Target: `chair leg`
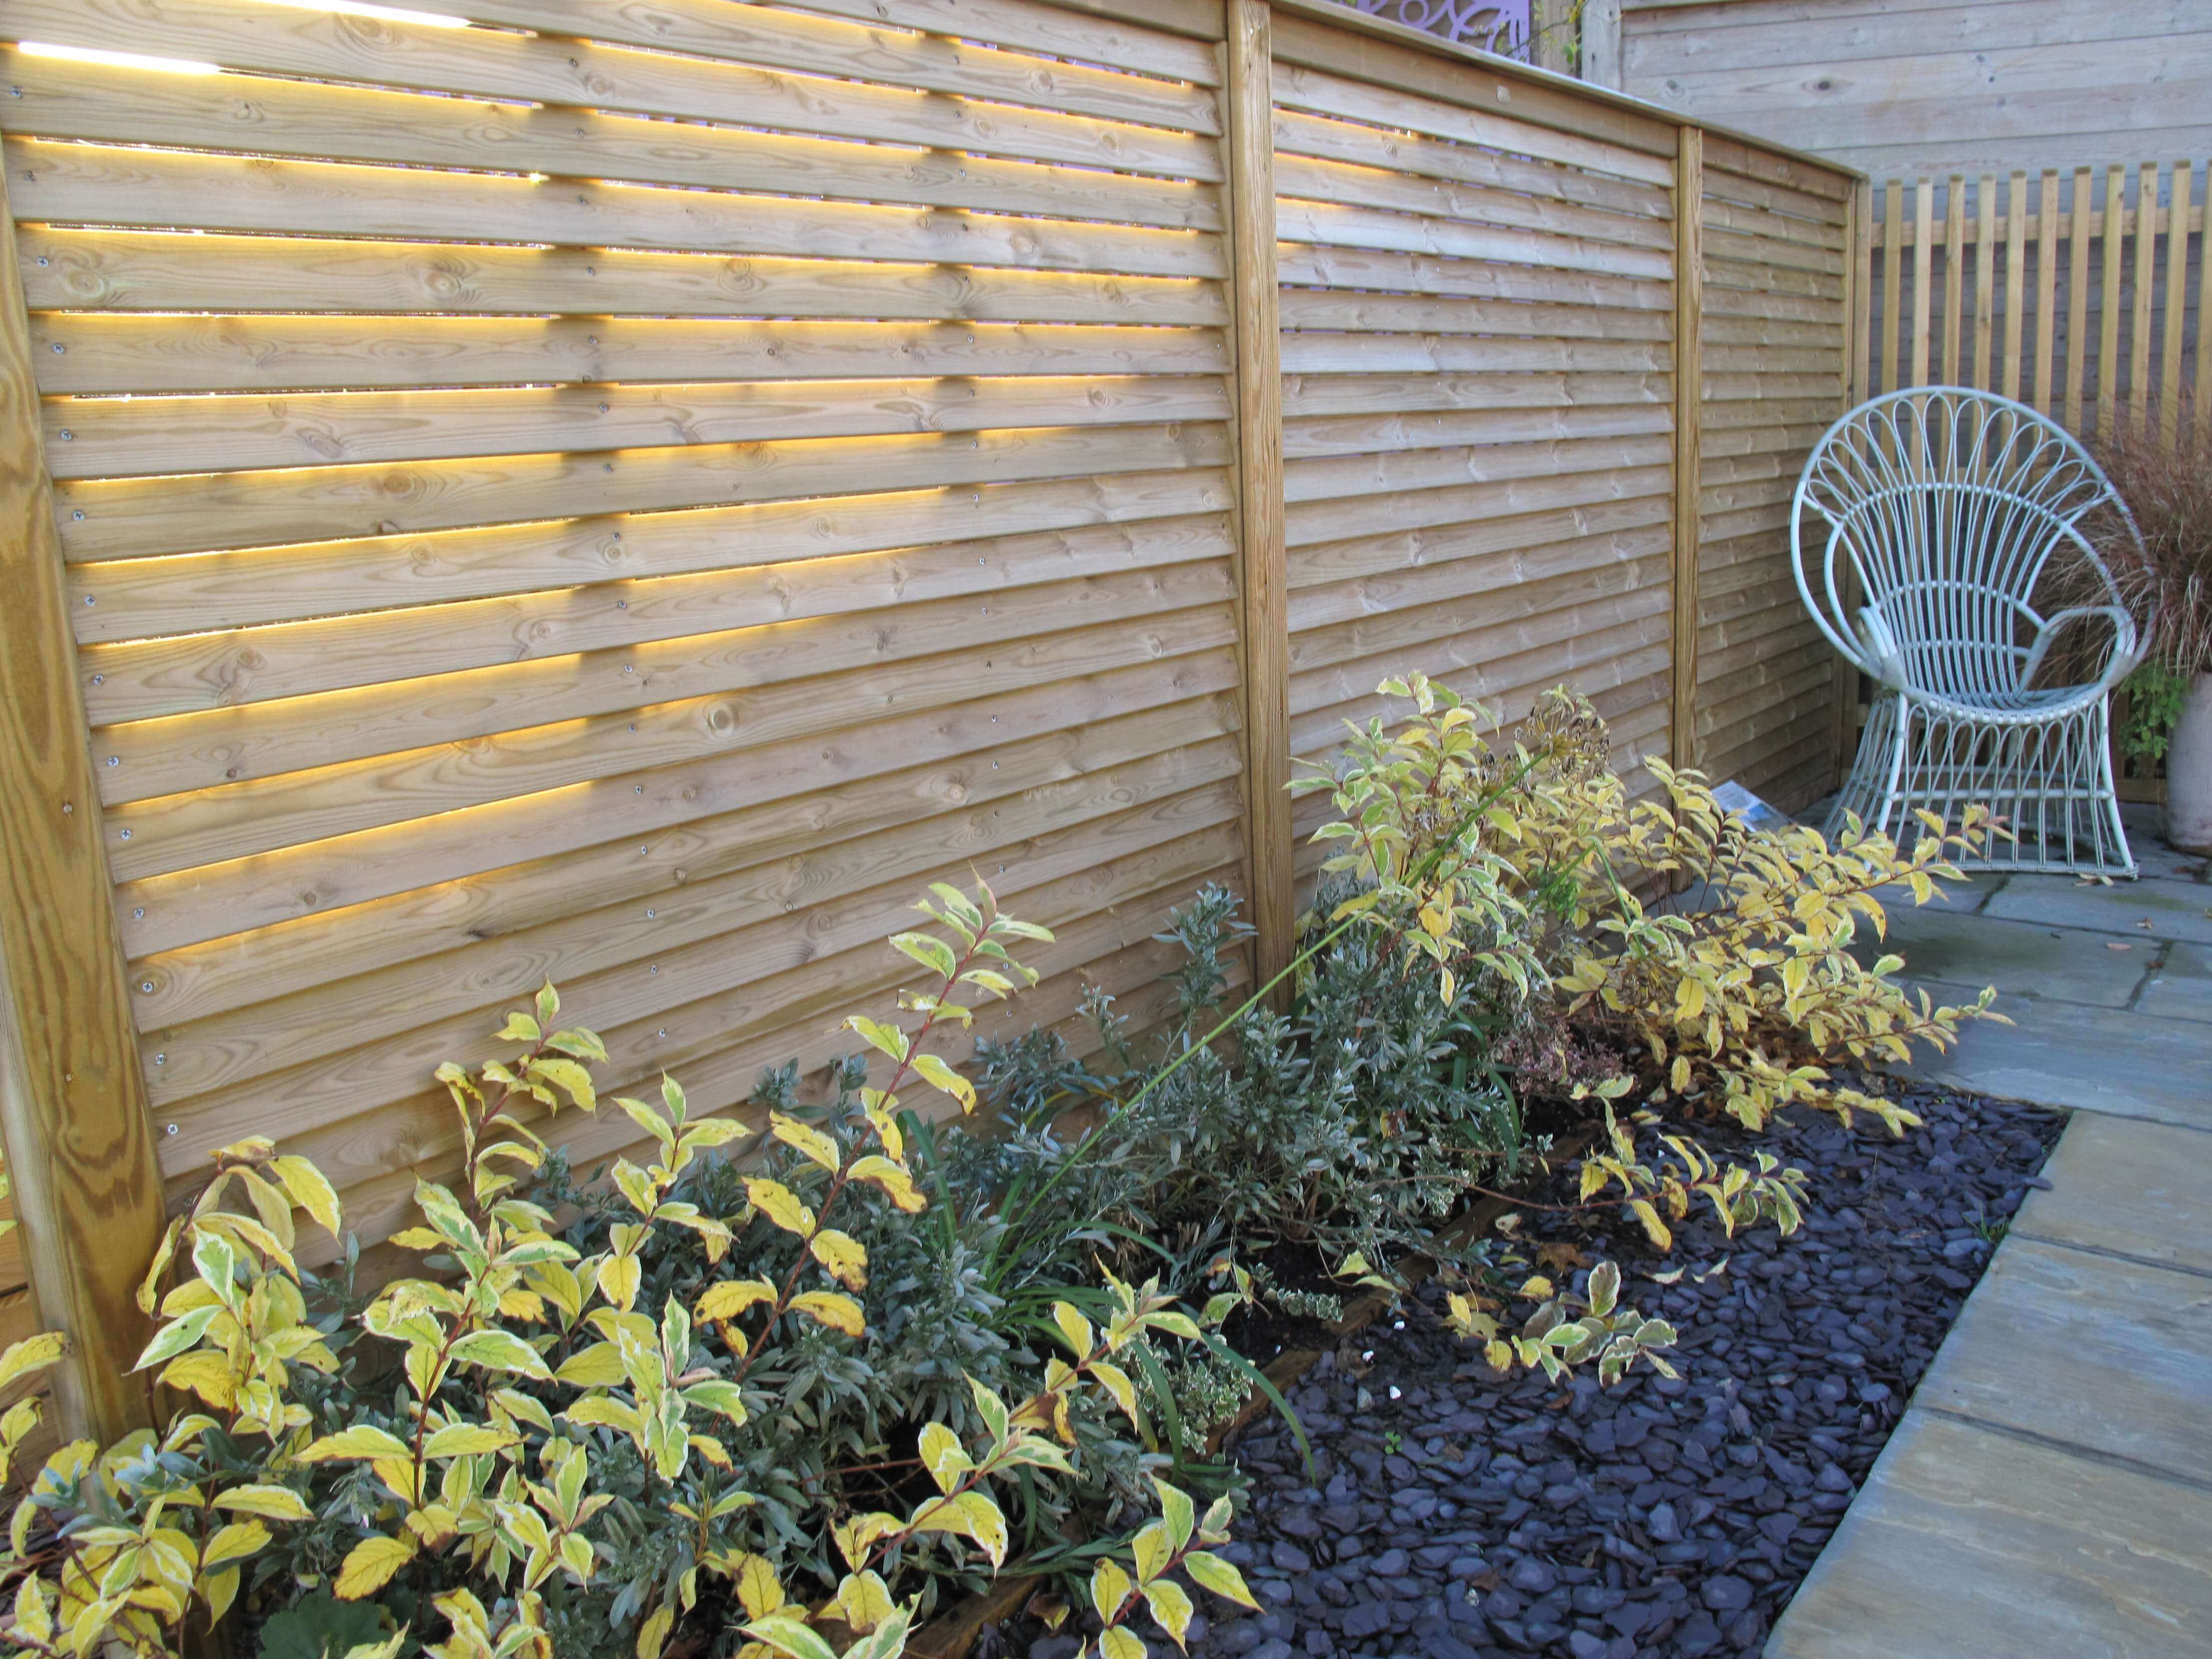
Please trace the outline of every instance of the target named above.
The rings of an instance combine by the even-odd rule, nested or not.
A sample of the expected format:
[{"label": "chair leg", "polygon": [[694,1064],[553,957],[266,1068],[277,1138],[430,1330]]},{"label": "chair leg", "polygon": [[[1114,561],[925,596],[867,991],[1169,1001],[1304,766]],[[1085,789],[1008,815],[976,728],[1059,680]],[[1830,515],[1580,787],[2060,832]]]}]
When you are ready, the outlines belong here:
[{"label": "chair leg", "polygon": [[2097,831],[2098,870],[2106,874],[2134,878],[2139,874],[2121,817],[2113,770],[2110,729],[2110,696],[2095,705],[2088,732],[2095,767],[2094,777],[2096,797],[2093,814]]},{"label": "chair leg", "polygon": [[1853,766],[1824,826],[1824,834],[1832,845],[1843,830],[1846,813],[1856,815],[1865,830],[1886,833],[1899,806],[1899,789],[1905,763],[1905,719],[1903,698],[1894,696],[1877,696],[1872,705]]}]

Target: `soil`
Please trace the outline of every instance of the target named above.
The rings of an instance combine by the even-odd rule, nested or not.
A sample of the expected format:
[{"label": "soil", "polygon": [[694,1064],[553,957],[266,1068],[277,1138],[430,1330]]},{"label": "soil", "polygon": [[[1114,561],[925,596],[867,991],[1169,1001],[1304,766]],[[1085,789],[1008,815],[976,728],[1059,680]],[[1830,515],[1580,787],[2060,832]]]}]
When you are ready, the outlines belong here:
[{"label": "soil", "polygon": [[[1227,1555],[1241,1565],[1265,1611],[1248,1616],[1210,1596],[1188,1638],[1199,1659],[1496,1659],[1531,1653],[1595,1659],[1756,1654],[1867,1474],[2057,1135],[2062,1119],[2047,1111],[1891,1084],[1888,1091],[1928,1121],[1899,1141],[1869,1121],[1847,1130],[1825,1114],[1786,1120],[1756,1141],[1811,1176],[1805,1228],[1787,1240],[1768,1225],[1729,1238],[1708,1211],[1677,1224],[1674,1252],[1659,1260],[1632,1226],[1541,1230],[1624,1267],[1624,1300],[1678,1327],[1677,1381],[1641,1369],[1607,1390],[1589,1376],[1555,1385],[1534,1372],[1502,1379],[1440,1322],[1443,1288],[1431,1285],[1363,1334],[1336,1336],[1291,1397],[1315,1452],[1310,1469],[1278,1418],[1257,1419],[1230,1449],[1253,1484]],[[986,1629],[981,1658],[1070,1659],[1079,1638],[1022,1621]],[[1701,1138],[1724,1158],[1739,1138],[1714,1127]],[[1136,1626],[1155,1652],[1173,1651],[1164,1632]]]}]

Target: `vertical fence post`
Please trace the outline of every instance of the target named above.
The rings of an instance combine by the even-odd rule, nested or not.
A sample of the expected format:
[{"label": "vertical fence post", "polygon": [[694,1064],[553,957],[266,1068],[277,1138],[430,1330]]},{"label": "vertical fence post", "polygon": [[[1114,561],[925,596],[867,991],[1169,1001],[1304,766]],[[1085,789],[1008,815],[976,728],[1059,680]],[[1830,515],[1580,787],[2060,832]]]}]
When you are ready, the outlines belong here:
[{"label": "vertical fence post", "polygon": [[141,1381],[128,1375],[147,1334],[133,1295],[164,1225],[163,1196],[125,983],[63,580],[12,216],[0,180],[0,1121],[31,1285],[45,1325],[69,1335],[74,1356],[54,1376],[65,1432],[113,1438],[145,1421],[148,1403]]},{"label": "vertical fence post", "polygon": [[[2185,317],[2186,273],[2192,196],[2192,164],[2181,161],[2172,169],[2169,205],[2166,216],[2166,253],[2162,303],[2164,307],[2158,407],[2160,441],[2170,449],[2178,442],[2179,400],[2182,395],[2182,349]],[[2204,323],[2200,313],[2200,331]]]},{"label": "vertical fence post", "polygon": [[[2112,437],[2118,418],[2126,173],[2125,167],[2116,165],[2107,170],[2104,205],[2100,222],[2101,287],[2100,295],[2099,357],[2096,393],[2096,434],[2100,441]],[[2077,204],[2075,225],[2078,234],[2082,226],[2083,204]]]},{"label": "vertical fence post", "polygon": [[1675,333],[1673,642],[1670,760],[1677,769],[1698,763],[1695,715],[1698,620],[1698,565],[1701,534],[1702,340],[1704,267],[1702,249],[1703,129],[1686,124],[1679,128],[1675,185]]},{"label": "vertical fence post", "polygon": [[1287,596],[1270,20],[1268,0],[1227,0],[1228,140],[1237,419],[1237,511],[1243,651],[1243,715],[1256,976],[1262,983],[1289,964],[1294,945],[1295,884],[1290,777]]},{"label": "vertical fence post", "polygon": [[[1850,219],[1846,229],[1846,325],[1844,345],[1843,402],[1847,411],[1869,397],[1872,299],[1874,279],[1872,185],[1867,179],[1855,182],[1849,204]],[[1836,653],[1834,762],[1831,784],[1840,787],[1856,757],[1861,673],[1855,664]],[[1847,606],[1856,609],[1856,592],[1845,594]],[[1885,307],[1893,307],[1893,299],[1885,295]]]},{"label": "vertical fence post", "polygon": [[2152,381],[2153,313],[2160,169],[2156,162],[2146,162],[2138,170],[2132,265],[2127,428],[2131,435],[2142,436],[2149,419]]}]

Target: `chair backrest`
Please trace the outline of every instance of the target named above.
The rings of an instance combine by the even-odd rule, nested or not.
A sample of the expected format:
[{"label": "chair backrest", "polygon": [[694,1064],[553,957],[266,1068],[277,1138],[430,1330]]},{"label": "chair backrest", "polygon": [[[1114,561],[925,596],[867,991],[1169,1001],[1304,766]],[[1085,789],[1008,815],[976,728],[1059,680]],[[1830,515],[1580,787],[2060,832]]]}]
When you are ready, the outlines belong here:
[{"label": "chair backrest", "polygon": [[2134,522],[2101,470],[2074,436],[2026,404],[1973,388],[1928,386],[1886,394],[1850,410],[1814,447],[1796,489],[1792,518],[1793,567],[1806,605],[1836,647],[1881,679],[1942,691],[2009,690],[2018,684],[2031,641],[2051,611],[2067,605],[2120,605],[2113,576],[2082,526],[2089,514],[2107,507],[2131,535]]}]

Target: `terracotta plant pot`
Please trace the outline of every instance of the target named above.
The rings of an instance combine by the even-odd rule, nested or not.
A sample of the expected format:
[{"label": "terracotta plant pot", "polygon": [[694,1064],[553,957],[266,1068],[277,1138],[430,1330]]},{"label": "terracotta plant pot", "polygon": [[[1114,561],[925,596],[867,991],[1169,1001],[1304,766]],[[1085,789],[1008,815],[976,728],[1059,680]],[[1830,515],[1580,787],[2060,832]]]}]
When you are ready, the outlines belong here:
[{"label": "terracotta plant pot", "polygon": [[2196,674],[2172,732],[2166,757],[2166,837],[2172,846],[2189,852],[2212,854],[2212,671]]}]

